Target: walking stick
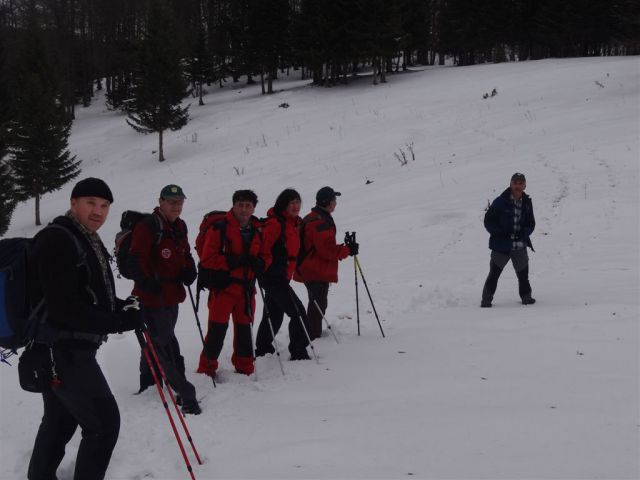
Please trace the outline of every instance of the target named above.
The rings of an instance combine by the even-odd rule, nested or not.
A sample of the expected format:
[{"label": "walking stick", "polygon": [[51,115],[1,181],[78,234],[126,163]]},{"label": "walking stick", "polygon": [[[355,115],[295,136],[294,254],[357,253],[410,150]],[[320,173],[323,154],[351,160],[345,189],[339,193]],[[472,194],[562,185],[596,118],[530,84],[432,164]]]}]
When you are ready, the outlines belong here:
[{"label": "walking stick", "polygon": [[[204,355],[207,360],[209,371],[211,371],[211,367],[210,360],[206,354],[206,347],[204,338],[203,333],[200,322],[196,304],[194,302],[192,291],[190,286],[187,286],[188,291],[197,325],[203,348]],[[218,387],[217,386],[214,378],[211,377],[214,388]]]},{"label": "walking stick", "polygon": [[[252,358],[254,365],[254,377],[255,381],[258,381],[257,369],[257,365],[255,353],[255,347],[253,339],[253,330],[254,312],[251,307],[251,296],[250,287],[251,283],[245,281],[245,312],[250,320],[249,327],[250,325],[250,338],[251,346]],[[245,268],[245,279],[246,277],[246,266]]]},{"label": "walking stick", "polygon": [[325,320],[328,329],[334,338],[337,343],[339,344],[338,338],[337,337],[333,331],[332,327],[326,318],[325,314],[322,311],[314,297],[313,302],[324,320]]},{"label": "walking stick", "polygon": [[359,261],[357,255],[353,255],[354,263],[357,267],[359,271],[366,289],[369,298],[375,314],[383,338],[385,338],[385,335],[381,325],[381,323],[378,315],[371,295]]},{"label": "walking stick", "polygon": [[285,372],[283,366],[277,342],[275,333],[271,319],[271,316],[265,299],[265,295],[261,286],[259,284],[259,288],[263,302],[264,307],[267,315],[268,324],[272,335],[274,347],[280,367],[283,376],[285,376]]},{"label": "walking stick", "polygon": [[354,267],[355,289],[356,306],[357,316],[357,333],[359,337],[360,335],[360,326],[359,303],[359,296],[358,281],[357,260],[355,256],[353,257],[354,261]]},{"label": "walking stick", "polygon": [[[176,426],[172,416],[157,375],[153,367],[153,363],[149,352],[151,343],[147,331],[136,330],[135,333],[143,353],[154,379],[155,384],[171,426],[188,471],[192,480],[195,480],[195,476]],[[203,464],[202,463],[193,443],[185,423],[179,411],[178,415],[182,421],[185,432],[191,444],[199,464]],[[177,412],[177,406],[170,388],[167,387],[175,407]],[[162,376],[164,379],[164,374],[158,361],[159,370],[162,372]],[[153,350],[154,354],[155,357],[155,350]]]},{"label": "walking stick", "polygon": [[318,365],[319,361],[317,356],[313,345],[311,340],[303,318],[298,307],[298,304],[295,300],[293,291],[289,286],[289,295],[296,311],[301,324],[303,330],[306,336],[313,354],[315,360]]}]

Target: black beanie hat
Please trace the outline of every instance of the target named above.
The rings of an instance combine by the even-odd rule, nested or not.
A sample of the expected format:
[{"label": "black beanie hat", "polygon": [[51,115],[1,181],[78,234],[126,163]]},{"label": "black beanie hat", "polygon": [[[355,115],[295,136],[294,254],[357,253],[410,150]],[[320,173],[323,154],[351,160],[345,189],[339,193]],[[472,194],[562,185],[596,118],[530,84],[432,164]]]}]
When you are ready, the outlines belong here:
[{"label": "black beanie hat", "polygon": [[294,189],[289,188],[282,191],[277,198],[274,205],[274,211],[277,213],[282,213],[287,207],[290,202],[294,200],[301,200],[300,194]]},{"label": "black beanie hat", "polygon": [[86,197],[97,197],[102,198],[112,203],[114,201],[112,193],[109,187],[103,180],[93,177],[89,177],[78,182],[74,187],[71,194],[71,198]]}]

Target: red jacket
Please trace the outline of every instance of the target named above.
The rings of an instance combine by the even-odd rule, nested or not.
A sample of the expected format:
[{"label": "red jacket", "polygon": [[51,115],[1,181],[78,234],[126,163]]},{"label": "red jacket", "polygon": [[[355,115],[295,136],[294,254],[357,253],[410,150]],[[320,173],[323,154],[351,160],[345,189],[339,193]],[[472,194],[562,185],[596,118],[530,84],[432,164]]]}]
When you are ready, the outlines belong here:
[{"label": "red jacket", "polygon": [[[292,279],[296,264],[296,260],[300,247],[300,240],[298,228],[301,220],[299,216],[291,217],[285,211],[277,215],[272,207],[267,213],[268,218],[263,225],[263,232],[264,250],[271,252],[272,260],[271,265],[265,272],[265,276]],[[284,246],[278,243],[282,235],[282,226],[284,222]]]},{"label": "red jacket", "polygon": [[[186,294],[182,279],[185,269],[195,269],[195,264],[189,247],[187,227],[184,221],[179,218],[171,225],[156,206],[151,221],[142,221],[137,225],[132,233],[132,240],[129,254],[136,259],[137,274],[135,278],[141,276],[148,279],[154,278],[160,281],[162,286],[161,292],[156,294],[143,290],[136,281],[132,294],[139,296],[144,306],[155,307],[171,306],[181,303],[185,300]],[[156,244],[158,237],[154,231],[152,221],[156,222],[160,218],[162,225],[162,233],[160,242]]]},{"label": "red jacket", "polygon": [[349,256],[349,248],[342,244],[338,245],[336,241],[336,227],[331,214],[319,207],[314,207],[310,213],[303,219],[300,228],[302,235],[303,241],[300,247],[304,257],[295,272],[294,280],[301,282],[315,281],[336,283],[338,279],[338,261]]},{"label": "red jacket", "polygon": [[204,242],[200,262],[204,268],[216,270],[229,270],[232,279],[241,280],[251,280],[255,278],[255,274],[252,269],[247,269],[247,275],[245,279],[245,268],[241,266],[230,270],[227,262],[227,255],[239,256],[245,254],[253,256],[260,256],[265,262],[265,266],[268,267],[271,261],[271,256],[269,252],[263,251],[263,245],[261,229],[261,223],[253,217],[250,224],[254,231],[249,247],[247,251],[243,248],[243,243],[240,231],[240,226],[231,209],[226,215],[225,219],[227,223],[225,229],[225,247],[223,252],[221,241],[221,229],[216,229],[212,228],[207,231]]}]

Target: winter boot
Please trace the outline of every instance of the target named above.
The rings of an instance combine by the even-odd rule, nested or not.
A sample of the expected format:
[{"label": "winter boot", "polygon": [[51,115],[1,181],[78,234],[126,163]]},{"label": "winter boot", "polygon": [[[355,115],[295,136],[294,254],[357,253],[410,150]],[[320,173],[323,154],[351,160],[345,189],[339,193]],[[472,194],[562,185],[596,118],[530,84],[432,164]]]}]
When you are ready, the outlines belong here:
[{"label": "winter boot", "polygon": [[294,361],[299,360],[310,360],[310,357],[307,352],[306,347],[305,349],[295,350],[291,352],[290,360]]},{"label": "winter boot", "polygon": [[536,301],[535,297],[534,299],[530,294],[522,297],[522,304],[525,305],[530,305],[535,303]]},{"label": "winter boot", "polygon": [[200,414],[202,410],[199,406],[198,402],[194,400],[194,401],[187,403],[183,404],[181,410],[183,414],[191,414],[196,415]]},{"label": "winter boot", "polygon": [[275,348],[271,345],[266,346],[258,345],[255,352],[256,357],[259,357],[264,356],[267,354],[271,354],[275,353]]}]

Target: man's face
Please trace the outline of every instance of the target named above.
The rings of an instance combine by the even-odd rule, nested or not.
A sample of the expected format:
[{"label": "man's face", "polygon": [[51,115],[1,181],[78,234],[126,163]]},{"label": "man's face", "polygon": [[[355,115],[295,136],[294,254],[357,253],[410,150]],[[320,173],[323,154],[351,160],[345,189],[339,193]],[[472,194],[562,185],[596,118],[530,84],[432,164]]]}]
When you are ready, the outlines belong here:
[{"label": "man's face", "polygon": [[301,208],[301,200],[297,199],[293,199],[295,200],[290,201],[285,210],[290,217],[296,217],[299,215]]},{"label": "man's face", "polygon": [[516,181],[512,181],[510,187],[511,187],[512,195],[516,198],[520,198],[522,195],[526,187],[526,182],[525,182],[521,180],[514,180]]},{"label": "man's face", "polygon": [[235,202],[232,208],[232,211],[236,219],[243,227],[247,225],[249,221],[255,210],[255,206],[251,201],[240,200]]},{"label": "man's face", "polygon": [[159,208],[162,213],[167,219],[168,221],[172,223],[181,215],[184,203],[184,198],[175,197],[171,197],[166,199],[162,198],[159,199]]},{"label": "man's face", "polygon": [[332,213],[333,213],[336,207],[337,203],[337,199],[335,198],[325,207],[324,207],[327,212]]},{"label": "man's face", "polygon": [[103,225],[107,218],[110,208],[110,201],[99,197],[78,197],[71,199],[70,210],[76,218],[85,228],[91,232],[95,232]]}]

